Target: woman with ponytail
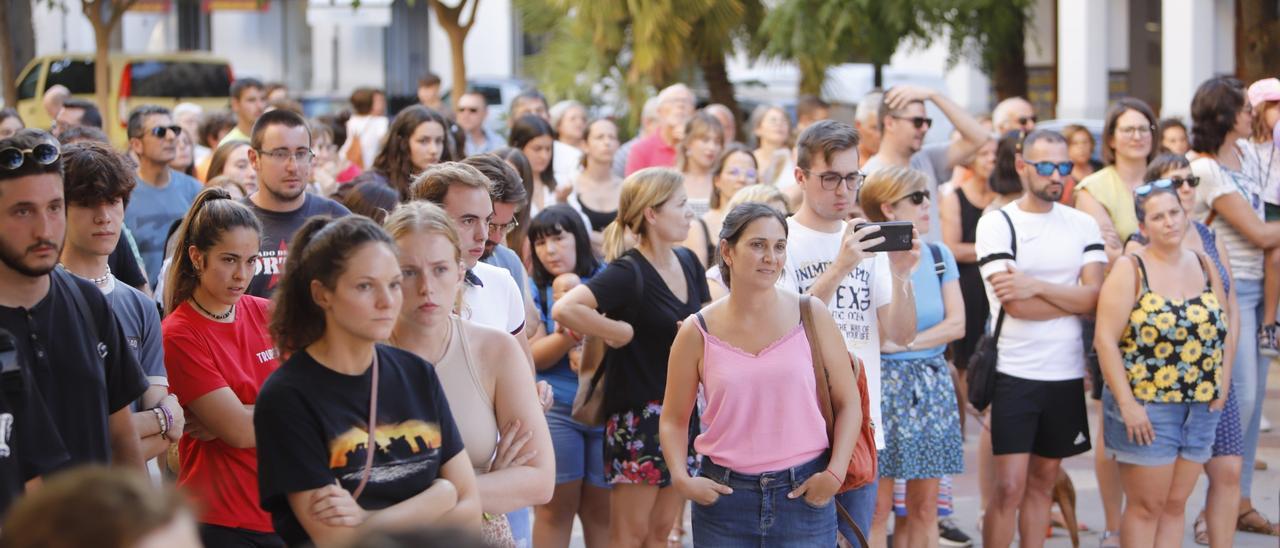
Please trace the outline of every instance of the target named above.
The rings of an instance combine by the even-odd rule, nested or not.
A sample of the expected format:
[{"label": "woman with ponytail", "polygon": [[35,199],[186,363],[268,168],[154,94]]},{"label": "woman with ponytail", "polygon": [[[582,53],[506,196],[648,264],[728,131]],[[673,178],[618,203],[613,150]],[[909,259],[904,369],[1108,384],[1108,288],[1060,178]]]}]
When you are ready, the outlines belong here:
[{"label": "woman with ponytail", "polygon": [[204,509],[199,529],[205,546],[282,546],[268,514],[258,506],[257,461],[253,409],[262,384],[278,365],[268,327],[268,301],[244,294],[257,263],[261,228],[255,215],[221,188],[207,188],[198,195],[175,235],[174,253],[165,284],[165,310],[169,312],[162,324],[165,364],[173,394],[184,404],[187,426],[179,445],[181,467],[177,485],[192,494]]},{"label": "woman with ponytail", "polygon": [[378,342],[390,339],[402,306],[402,275],[395,243],[385,231],[367,217],[351,216],[336,220],[312,217],[295,234],[283,277],[274,297],[271,331],[281,353],[289,358],[263,387],[254,421],[260,456],[259,480],[262,507],[270,512],[278,532],[289,545],[345,546],[370,529],[401,529],[441,524],[479,530],[481,510],[471,463],[433,367],[414,354]]},{"label": "woman with ponytail", "polygon": [[[552,318],[569,331],[602,338],[609,347],[603,360],[606,477],[612,486],[609,547],[632,547],[664,544],[684,500],[671,486],[671,478],[657,437],[667,375],[669,352],[680,322],[710,301],[704,269],[692,251],[678,246],[687,236],[694,216],[688,205],[681,174],[668,168],[649,168],[635,172],[623,182],[617,219],[604,230],[604,250],[610,266],[584,284],[572,290],[553,306]],[[678,465],[694,466],[692,452],[686,462]]]}]

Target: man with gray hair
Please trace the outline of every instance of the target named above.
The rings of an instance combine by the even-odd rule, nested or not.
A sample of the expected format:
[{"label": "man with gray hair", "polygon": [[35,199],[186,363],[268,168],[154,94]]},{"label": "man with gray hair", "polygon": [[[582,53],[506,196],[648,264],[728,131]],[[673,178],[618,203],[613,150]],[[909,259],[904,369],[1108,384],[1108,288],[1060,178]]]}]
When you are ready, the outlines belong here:
[{"label": "man with gray hair", "polygon": [[675,165],[677,144],[683,139],[684,126],[693,115],[695,108],[695,98],[693,92],[684,84],[678,83],[667,87],[658,94],[658,124],[657,131],[635,143],[631,148],[627,157],[625,176],[648,167],[671,167]]},{"label": "man with gray hair", "polygon": [[881,130],[879,123],[879,117],[880,105],[883,100],[883,92],[879,90],[873,90],[864,96],[857,106],[855,112],[854,125],[860,136],[859,148],[860,168],[878,152],[880,146]]},{"label": "man with gray hair", "polygon": [[620,178],[624,177],[627,160],[632,146],[643,139],[656,133],[658,120],[658,96],[648,98],[643,105],[641,112],[640,130],[635,137],[621,145],[615,154],[611,170],[614,175]]},{"label": "man with gray hair", "polygon": [[1037,119],[1033,105],[1021,97],[1010,97],[997,104],[992,114],[992,121],[997,133],[1002,135],[1010,131],[1022,131],[1028,134],[1035,129]]}]

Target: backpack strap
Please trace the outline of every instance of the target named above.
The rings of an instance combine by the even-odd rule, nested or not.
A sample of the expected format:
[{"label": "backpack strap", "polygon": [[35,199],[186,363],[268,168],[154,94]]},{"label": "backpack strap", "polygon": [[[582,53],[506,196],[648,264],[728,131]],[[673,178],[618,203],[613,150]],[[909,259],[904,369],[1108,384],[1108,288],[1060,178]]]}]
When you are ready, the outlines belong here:
[{"label": "backpack strap", "polygon": [[940,283],[942,282],[946,269],[946,265],[942,254],[937,244],[930,243],[926,244],[929,249],[934,265],[935,273]]}]

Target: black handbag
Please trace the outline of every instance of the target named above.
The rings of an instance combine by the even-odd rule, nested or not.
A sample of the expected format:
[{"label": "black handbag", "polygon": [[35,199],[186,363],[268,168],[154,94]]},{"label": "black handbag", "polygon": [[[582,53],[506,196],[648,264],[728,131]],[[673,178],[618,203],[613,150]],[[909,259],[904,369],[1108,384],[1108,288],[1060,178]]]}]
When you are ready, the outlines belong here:
[{"label": "black handbag", "polygon": [[[968,363],[966,374],[969,401],[977,411],[984,411],[991,403],[994,394],[998,356],[997,344],[1005,316],[1005,311],[1002,306],[997,316],[993,332],[982,336],[977,343]],[[1004,210],[998,210],[1009,226],[1011,242],[1011,260],[1016,260],[1017,246],[1016,232],[1010,217]]]}]

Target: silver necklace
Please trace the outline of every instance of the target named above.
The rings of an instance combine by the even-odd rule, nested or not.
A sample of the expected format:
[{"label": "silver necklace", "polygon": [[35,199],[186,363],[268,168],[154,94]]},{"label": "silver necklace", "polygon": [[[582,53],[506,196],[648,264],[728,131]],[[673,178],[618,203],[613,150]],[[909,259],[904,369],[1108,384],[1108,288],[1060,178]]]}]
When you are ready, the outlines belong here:
[{"label": "silver necklace", "polygon": [[82,276],[71,271],[62,262],[58,265],[68,272],[79,277],[90,281],[99,287],[104,286],[109,282],[111,275],[111,271],[109,265],[106,267],[106,271],[101,277],[93,278]]}]

